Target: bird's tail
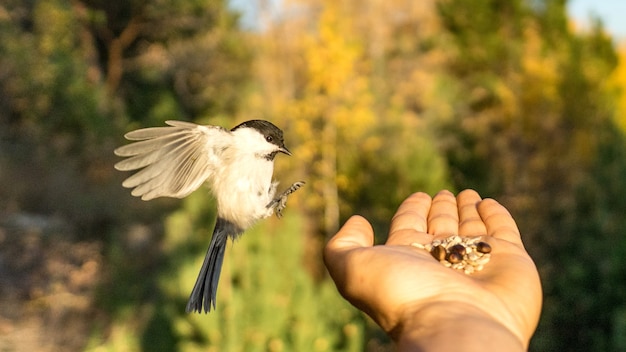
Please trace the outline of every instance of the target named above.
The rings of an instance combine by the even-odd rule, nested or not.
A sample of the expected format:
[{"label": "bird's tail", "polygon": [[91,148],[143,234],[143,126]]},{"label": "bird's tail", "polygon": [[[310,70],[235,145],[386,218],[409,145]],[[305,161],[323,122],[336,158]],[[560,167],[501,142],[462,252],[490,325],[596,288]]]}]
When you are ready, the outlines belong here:
[{"label": "bird's tail", "polygon": [[199,274],[187,304],[186,309],[186,313],[195,312],[201,313],[204,306],[204,313],[211,311],[211,305],[215,310],[216,304],[216,293],[225,251],[227,240],[229,236],[234,237],[238,235],[242,232],[233,224],[225,220],[218,217],[209,247],[204,260]]}]

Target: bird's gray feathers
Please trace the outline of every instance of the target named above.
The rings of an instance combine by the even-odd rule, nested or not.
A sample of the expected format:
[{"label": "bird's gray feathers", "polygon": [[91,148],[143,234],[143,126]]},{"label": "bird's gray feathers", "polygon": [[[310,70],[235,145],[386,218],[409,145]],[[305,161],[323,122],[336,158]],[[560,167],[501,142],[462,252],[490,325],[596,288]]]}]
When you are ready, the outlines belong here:
[{"label": "bird's gray feathers", "polygon": [[198,188],[206,179],[210,177],[218,164],[220,159],[218,154],[222,152],[221,146],[227,142],[223,139],[230,137],[230,132],[220,127],[214,126],[203,126],[187,122],[177,121],[167,121],[168,127],[156,127],[141,129],[127,133],[124,137],[135,142],[121,147],[115,150],[116,155],[130,158],[116,163],[115,168],[122,171],[141,170],[124,181],[122,186],[133,189],[132,196],[140,196],[144,201],[159,197],[168,197],[183,198]]}]

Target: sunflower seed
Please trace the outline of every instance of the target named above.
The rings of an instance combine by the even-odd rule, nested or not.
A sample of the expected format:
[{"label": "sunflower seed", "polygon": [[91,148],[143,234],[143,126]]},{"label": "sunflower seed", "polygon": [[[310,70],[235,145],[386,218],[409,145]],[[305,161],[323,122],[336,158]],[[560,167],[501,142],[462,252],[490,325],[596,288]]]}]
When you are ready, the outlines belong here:
[{"label": "sunflower seed", "polygon": [[482,236],[470,237],[462,237],[455,234],[444,239],[438,239],[426,244],[410,243],[414,247],[427,250],[431,255],[443,265],[450,268],[462,271],[468,275],[475,273],[483,269],[490,259],[492,249],[489,244],[481,240]]}]

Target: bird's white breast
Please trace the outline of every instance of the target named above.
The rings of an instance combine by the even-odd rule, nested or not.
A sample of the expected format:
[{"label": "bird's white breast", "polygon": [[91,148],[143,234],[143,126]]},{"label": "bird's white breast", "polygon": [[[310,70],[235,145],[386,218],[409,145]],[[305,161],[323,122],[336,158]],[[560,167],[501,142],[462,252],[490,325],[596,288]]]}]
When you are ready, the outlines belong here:
[{"label": "bird's white breast", "polygon": [[218,216],[232,222],[244,231],[260,219],[271,216],[274,210],[266,208],[274,196],[276,186],[272,183],[273,167],[274,162],[237,148],[226,151],[228,160],[224,168],[214,179],[213,190],[218,202]]}]

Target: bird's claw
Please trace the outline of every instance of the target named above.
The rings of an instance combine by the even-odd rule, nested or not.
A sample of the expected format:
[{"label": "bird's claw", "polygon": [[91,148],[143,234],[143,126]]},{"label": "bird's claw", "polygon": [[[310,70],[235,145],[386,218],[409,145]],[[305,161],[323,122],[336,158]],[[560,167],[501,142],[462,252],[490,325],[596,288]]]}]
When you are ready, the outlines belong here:
[{"label": "bird's claw", "polygon": [[286,206],[288,196],[303,186],[305,183],[304,181],[300,181],[292,184],[291,186],[276,197],[266,206],[269,208],[274,208],[277,217],[280,218],[282,217],[282,212]]}]

